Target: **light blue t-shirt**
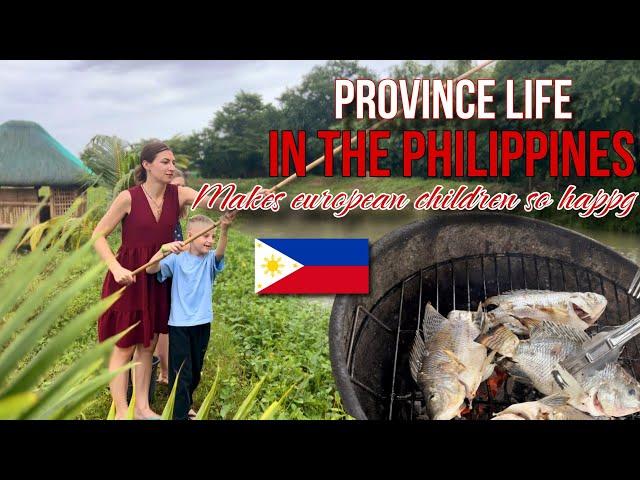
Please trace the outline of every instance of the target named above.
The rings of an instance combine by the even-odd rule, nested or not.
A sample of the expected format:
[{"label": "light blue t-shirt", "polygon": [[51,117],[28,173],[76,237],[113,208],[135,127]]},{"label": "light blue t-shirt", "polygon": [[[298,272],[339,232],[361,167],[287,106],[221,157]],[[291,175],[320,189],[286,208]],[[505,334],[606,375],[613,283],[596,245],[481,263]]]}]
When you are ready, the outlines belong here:
[{"label": "light blue t-shirt", "polygon": [[183,252],[179,254],[171,254],[160,261],[160,270],[157,274],[157,279],[162,282],[173,276],[171,292],[171,305],[169,325],[179,327],[200,325],[211,322],[213,318],[212,299],[213,284],[217,274],[224,269],[224,257],[216,262],[215,251],[211,251],[206,255],[200,257],[187,252]]}]

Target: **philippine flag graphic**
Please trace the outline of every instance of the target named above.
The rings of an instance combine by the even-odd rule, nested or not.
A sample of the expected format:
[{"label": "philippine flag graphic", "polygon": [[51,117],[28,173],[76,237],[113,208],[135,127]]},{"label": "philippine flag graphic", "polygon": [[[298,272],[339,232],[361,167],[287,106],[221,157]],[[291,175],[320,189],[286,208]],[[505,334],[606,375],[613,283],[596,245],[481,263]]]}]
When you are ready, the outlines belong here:
[{"label": "philippine flag graphic", "polygon": [[261,294],[369,294],[369,250],[368,239],[255,239],[255,292]]}]

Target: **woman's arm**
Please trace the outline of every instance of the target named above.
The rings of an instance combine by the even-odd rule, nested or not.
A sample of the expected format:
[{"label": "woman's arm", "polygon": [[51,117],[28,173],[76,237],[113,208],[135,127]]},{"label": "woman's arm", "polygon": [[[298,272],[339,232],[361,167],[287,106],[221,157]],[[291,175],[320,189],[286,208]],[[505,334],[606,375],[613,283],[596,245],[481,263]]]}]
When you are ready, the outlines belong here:
[{"label": "woman's arm", "polygon": [[[192,188],[187,186],[182,187],[178,188],[178,192],[179,204],[181,209],[190,210],[191,206],[197,197],[198,196],[198,192]],[[207,201],[203,201],[198,204],[198,208],[207,208]]]},{"label": "woman's arm", "polygon": [[120,222],[126,214],[130,213],[131,205],[131,194],[127,191],[122,191],[116,198],[111,205],[108,210],[98,223],[93,231],[92,238],[98,238],[95,242],[94,247],[100,257],[104,260],[117,283],[123,285],[128,285],[135,282],[135,278],[131,273],[131,271],[124,268],[120,265],[112,251],[106,239]]}]

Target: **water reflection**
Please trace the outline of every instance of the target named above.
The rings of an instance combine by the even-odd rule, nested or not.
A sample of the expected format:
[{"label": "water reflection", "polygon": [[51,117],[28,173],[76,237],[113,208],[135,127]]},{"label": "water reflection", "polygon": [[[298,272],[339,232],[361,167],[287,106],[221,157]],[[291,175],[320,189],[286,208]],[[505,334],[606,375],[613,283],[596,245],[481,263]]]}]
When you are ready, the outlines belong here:
[{"label": "water reflection", "polygon": [[[237,225],[238,229],[252,236],[270,238],[367,238],[373,242],[389,232],[404,225],[430,216],[430,212],[397,212],[393,214],[373,212],[365,214],[351,214],[341,219],[337,219],[329,212],[316,211],[308,213],[280,211],[272,214],[254,214],[240,216]],[[602,243],[609,246],[634,262],[640,264],[640,235],[579,228],[571,228]],[[317,302],[331,308],[334,295],[303,295],[302,297],[311,302]]]},{"label": "water reflection", "polygon": [[[282,211],[271,214],[254,214],[241,217],[237,225],[238,229],[253,236],[269,238],[282,238],[286,237],[301,238],[368,238],[373,242],[394,229],[429,216],[430,212],[397,212],[393,214],[386,213],[370,212],[366,214],[350,214],[341,219],[337,219],[329,212],[316,211],[312,213],[290,212]],[[640,235],[635,234],[578,228],[571,228],[608,246],[634,262],[640,264]]]}]

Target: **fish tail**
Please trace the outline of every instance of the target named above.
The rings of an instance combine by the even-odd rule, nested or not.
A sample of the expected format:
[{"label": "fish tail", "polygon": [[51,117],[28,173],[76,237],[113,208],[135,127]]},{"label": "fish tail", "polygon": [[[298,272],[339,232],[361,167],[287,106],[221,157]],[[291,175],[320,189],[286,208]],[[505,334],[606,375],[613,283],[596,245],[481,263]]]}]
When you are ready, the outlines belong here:
[{"label": "fish tail", "polygon": [[487,356],[483,362],[481,369],[482,377],[481,381],[485,381],[492,375],[496,365],[492,363],[496,354],[496,351],[491,351]]},{"label": "fish tail", "polygon": [[507,357],[513,357],[519,343],[519,340],[517,336],[503,325],[498,325],[498,326],[479,336],[476,340],[476,342],[480,343],[490,349],[496,351],[500,354]]},{"label": "fish tail", "polygon": [[540,402],[547,406],[553,407],[557,407],[566,405],[570,399],[570,396],[565,393],[556,393],[551,395],[550,395],[541,399]]}]

